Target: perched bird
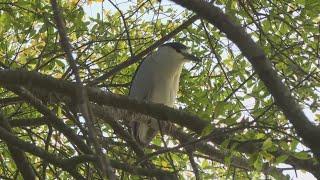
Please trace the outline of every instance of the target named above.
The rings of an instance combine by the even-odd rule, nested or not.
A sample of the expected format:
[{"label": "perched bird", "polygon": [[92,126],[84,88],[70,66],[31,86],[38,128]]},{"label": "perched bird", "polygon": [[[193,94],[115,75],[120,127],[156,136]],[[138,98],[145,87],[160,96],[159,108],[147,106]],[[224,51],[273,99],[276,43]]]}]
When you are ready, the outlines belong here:
[{"label": "perched bird", "polygon": [[[190,61],[199,62],[200,60],[190,53],[188,48],[184,45],[176,42],[162,44],[156,52],[147,56],[137,69],[130,88],[129,97],[134,99],[143,100],[156,103],[160,103],[173,108],[179,85],[179,79],[184,63]],[[131,130],[134,137],[139,144],[144,146],[150,143],[150,142],[155,136],[159,130],[159,124],[157,120],[153,118],[145,118],[133,118],[130,120]]]}]

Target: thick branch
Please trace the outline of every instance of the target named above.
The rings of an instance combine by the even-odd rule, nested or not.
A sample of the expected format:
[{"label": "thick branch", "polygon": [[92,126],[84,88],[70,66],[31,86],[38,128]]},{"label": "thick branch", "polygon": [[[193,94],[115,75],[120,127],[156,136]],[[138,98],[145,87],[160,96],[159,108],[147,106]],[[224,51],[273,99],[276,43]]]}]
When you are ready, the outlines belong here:
[{"label": "thick branch", "polygon": [[[8,148],[13,159],[24,179],[29,179],[31,180],[36,179],[34,171],[25,154],[25,153],[15,146],[8,144]],[[8,121],[5,117],[4,118],[1,112],[0,113],[0,127],[1,127],[5,129],[10,133],[12,133],[11,131],[11,127]]]},{"label": "thick branch", "polygon": [[133,137],[123,129],[119,123],[108,113],[107,109],[104,108],[95,104],[91,104],[91,105],[96,116],[102,120],[103,121],[109,124],[118,136],[126,141],[135,152],[136,153],[138,157],[140,157],[144,156],[144,152],[142,148],[134,141]]},{"label": "thick branch", "polygon": [[[189,149],[198,151],[204,154],[209,156],[213,160],[221,163],[225,163],[225,159],[228,155],[228,153],[227,152],[223,152],[204,142],[199,142],[194,144],[188,147]],[[254,169],[249,163],[247,159],[241,158],[235,156],[231,158],[230,165],[237,168],[250,171]],[[170,135],[179,140],[181,144],[192,141],[193,141],[197,140],[195,138],[181,131],[176,128],[173,128],[169,133]],[[272,172],[276,173],[279,177],[284,177],[284,176],[280,171],[273,167],[268,166],[266,163],[262,170],[265,174],[270,174],[268,173]]]},{"label": "thick branch", "polygon": [[89,125],[88,130],[89,128],[89,137],[90,135],[90,123],[87,122],[91,120],[88,115],[87,100],[87,96],[80,77],[79,70],[77,63],[75,59],[72,54],[72,46],[69,40],[65,24],[65,19],[64,21],[63,15],[56,0],[50,0],[51,5],[53,13],[53,17],[60,39],[60,45],[62,50],[64,51],[66,59],[69,65],[73,72],[78,87],[75,91],[76,98],[74,99],[77,106],[79,106],[81,110],[81,112],[86,121]]},{"label": "thick branch", "polygon": [[[98,89],[91,88],[87,88],[89,98],[94,102],[104,105],[112,106],[146,114],[162,120],[162,116],[166,120],[180,125],[201,134],[202,129],[208,125],[208,121],[203,120],[187,113],[157,104],[153,104],[131,100],[124,96],[119,96],[105,93]],[[11,84],[20,84],[32,89],[40,89],[44,91],[48,94],[53,93],[59,93],[64,96],[72,98],[74,97],[74,90],[78,86],[74,83],[61,80],[57,80],[51,77],[42,75],[38,73],[21,71],[4,70],[0,70],[0,84],[10,85]],[[316,167],[309,161],[305,160],[293,159],[289,157],[288,161],[285,162],[292,165],[299,169],[303,169],[308,171],[314,173]],[[260,147],[251,143],[241,144],[241,146],[237,149],[241,152],[248,153],[253,153]],[[216,144],[221,144],[226,137],[226,135],[210,139]],[[206,152],[205,148],[200,152]],[[239,167],[243,167],[240,163]],[[213,130],[218,131],[219,129]]]},{"label": "thick branch", "polygon": [[47,116],[53,126],[54,127],[64,134],[67,138],[86,154],[91,154],[92,152],[91,151],[83,141],[74,133],[72,129],[65,125],[62,120],[59,119],[52,111],[42,104],[42,102],[38,99],[34,97],[31,93],[24,89],[16,87],[10,87],[10,91],[11,90],[17,94],[22,98],[23,98],[33,106],[41,113],[45,116]]},{"label": "thick branch", "polygon": [[52,6],[54,18],[57,28],[60,38],[60,42],[62,50],[66,53],[66,57],[70,66],[71,67],[76,78],[76,81],[81,83],[80,77],[79,75],[78,68],[74,59],[72,55],[72,48],[68,38],[64,22],[61,16],[61,12],[59,8],[56,0],[52,0],[50,1]]},{"label": "thick branch", "polygon": [[[51,154],[38,147],[34,145],[21,140],[9,132],[5,128],[0,127],[0,138],[8,144],[18,147],[21,150],[32,154],[41,158],[58,167],[68,172],[77,179],[84,179],[76,170],[76,166],[81,163],[87,162],[91,162],[95,163],[97,162],[97,158],[91,155],[82,155],[77,157],[73,157],[69,159],[64,159],[53,154]],[[120,162],[115,160],[111,160],[111,165],[115,168],[120,169],[133,174],[141,175],[151,177],[171,177],[172,173],[158,169],[149,169],[137,168]]]},{"label": "thick branch", "polygon": [[26,127],[39,126],[51,123],[47,120],[47,118],[45,117],[39,117],[39,118],[23,119],[13,119],[9,121],[9,122],[12,128],[13,127]]},{"label": "thick branch", "polygon": [[[176,123],[180,125],[188,128],[200,134],[205,127],[210,123],[195,116],[166,106],[161,104],[149,103],[139,101],[130,99],[126,96],[122,96],[109,94],[102,91],[96,88],[86,88],[88,95],[90,100],[99,104],[104,105],[112,106],[116,108],[126,109],[144,114],[149,115],[155,118]],[[38,73],[22,71],[10,70],[0,70],[0,84],[9,85],[15,85],[17,84],[22,85],[28,88],[37,88],[42,89],[48,92],[53,92],[62,94],[71,98],[72,99],[76,97],[75,92],[78,86],[74,83],[66,81],[60,80],[55,79],[51,77],[42,75]]]},{"label": "thick branch", "polygon": [[[132,148],[139,158],[143,157],[145,155],[143,149],[144,148],[141,148],[129,133],[121,126],[119,122],[114,119],[111,114],[106,107],[102,107],[98,105],[91,103],[91,108],[92,108],[95,115],[106,123],[110,125],[116,134],[121,138],[126,141],[128,145]],[[152,169],[156,168],[155,167],[154,164],[153,165],[151,161],[146,161],[143,165]]]},{"label": "thick branch", "polygon": [[39,148],[34,145],[21,140],[5,129],[1,127],[0,128],[0,138],[8,144],[12,146],[14,146],[26,152],[28,152],[45,160],[59,167],[68,172],[74,177],[77,179],[85,179],[75,170],[77,169],[73,168],[70,167],[62,161],[59,159],[62,159],[45,151]]},{"label": "thick branch", "polygon": [[202,0],[171,0],[176,3],[196,13],[201,17],[207,20],[220,30],[226,34],[227,38],[234,42],[239,48],[244,55],[250,62],[259,76],[273,96],[277,105],[282,109],[285,115],[293,125],[299,135],[308,147],[310,147],[317,157],[320,157],[320,144],[318,141],[320,138],[320,129],[310,122],[301,109],[299,105],[292,96],[288,88],[284,85],[274,69],[270,61],[266,56],[264,52],[242,28],[234,22],[218,8],[213,5]]},{"label": "thick branch", "polygon": [[[162,179],[173,179],[173,174],[169,172],[161,170],[162,169],[153,169],[137,168],[137,167],[122,163],[116,160],[110,160],[111,162],[112,167],[128,172],[132,174],[143,176],[152,177],[156,177]],[[79,156],[73,157],[67,160],[66,159],[66,163],[71,165],[73,166],[77,166],[75,165],[83,163],[88,162],[96,162],[97,160],[98,159],[94,156],[90,155],[83,155]]]},{"label": "thick branch", "polygon": [[102,151],[102,148],[99,143],[97,137],[98,134],[97,131],[93,125],[93,117],[89,108],[87,96],[85,89],[82,84],[77,65],[72,55],[72,47],[67,36],[65,25],[63,21],[62,15],[56,0],[50,0],[53,9],[54,19],[56,23],[61,42],[61,48],[65,51],[68,62],[73,71],[77,83],[79,87],[77,95],[77,99],[81,108],[81,112],[85,119],[88,127],[89,136],[92,141],[93,146],[99,158],[99,165],[102,170],[103,176],[107,177],[112,180],[116,179],[109,161],[104,155]]}]

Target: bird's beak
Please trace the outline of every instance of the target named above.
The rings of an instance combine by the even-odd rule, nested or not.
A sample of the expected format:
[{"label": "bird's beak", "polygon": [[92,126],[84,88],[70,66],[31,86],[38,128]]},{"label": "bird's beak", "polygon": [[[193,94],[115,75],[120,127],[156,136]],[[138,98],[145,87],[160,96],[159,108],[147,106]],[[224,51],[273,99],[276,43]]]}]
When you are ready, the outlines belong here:
[{"label": "bird's beak", "polygon": [[182,53],[185,58],[186,59],[197,63],[201,62],[201,59],[198,58],[193,55],[192,55],[188,53],[183,53],[185,52]]}]

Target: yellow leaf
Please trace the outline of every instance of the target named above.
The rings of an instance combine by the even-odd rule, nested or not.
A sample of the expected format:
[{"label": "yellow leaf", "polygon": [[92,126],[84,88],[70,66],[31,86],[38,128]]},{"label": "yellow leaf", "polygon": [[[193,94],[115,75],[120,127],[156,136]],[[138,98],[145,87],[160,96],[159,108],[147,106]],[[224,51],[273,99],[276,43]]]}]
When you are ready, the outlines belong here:
[{"label": "yellow leaf", "polygon": [[76,5],[74,4],[78,3],[78,0],[69,0],[69,1],[72,5]]},{"label": "yellow leaf", "polygon": [[87,3],[89,5],[91,5],[93,2],[93,0],[88,0]]},{"label": "yellow leaf", "polygon": [[165,161],[161,161],[161,164],[164,168],[168,167],[168,163]]}]

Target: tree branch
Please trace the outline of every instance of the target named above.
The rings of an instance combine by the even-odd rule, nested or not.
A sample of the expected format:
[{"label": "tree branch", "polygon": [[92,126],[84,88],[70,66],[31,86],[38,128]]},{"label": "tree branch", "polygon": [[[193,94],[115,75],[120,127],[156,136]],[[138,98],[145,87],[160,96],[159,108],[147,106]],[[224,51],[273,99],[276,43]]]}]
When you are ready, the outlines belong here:
[{"label": "tree branch", "polygon": [[59,8],[56,0],[50,0],[53,11],[54,17],[60,37],[61,47],[65,51],[68,62],[75,76],[76,82],[79,87],[76,91],[77,97],[78,102],[80,106],[82,114],[86,121],[88,128],[89,136],[92,141],[93,146],[95,151],[99,158],[99,166],[102,171],[103,176],[108,178],[112,180],[116,179],[109,161],[102,151],[102,147],[101,147],[98,139],[98,131],[93,125],[93,120],[94,118],[92,114],[88,104],[89,104],[86,91],[82,84],[78,68],[75,60],[72,55],[72,47],[69,41],[66,31],[65,25]]},{"label": "tree branch", "polygon": [[35,97],[29,92],[25,89],[17,87],[12,87],[12,85],[9,89],[11,90],[22,98],[23,98],[33,106],[41,113],[49,119],[50,119],[50,122],[53,126],[54,127],[61,132],[73,143],[82,151],[87,154],[91,154],[92,153],[90,149],[86,145],[73,131],[72,129],[71,129],[67,126],[50,110],[45,106],[44,106],[40,100]]},{"label": "tree branch", "polygon": [[[163,105],[143,102],[139,102],[135,100],[129,99],[125,96],[114,95],[105,93],[98,89],[90,88],[86,87],[90,100],[101,105],[107,105],[142,113],[156,118],[161,120],[163,119],[187,128],[201,134],[203,128],[209,125],[209,121],[203,120],[197,117],[184,112],[167,107]],[[32,89],[40,89],[48,94],[53,93],[62,95],[70,98],[74,97],[73,89],[77,87],[75,83],[61,80],[57,80],[51,77],[39,74],[40,73],[12,70],[0,70],[0,84],[7,85],[20,84]],[[307,160],[300,160],[290,156],[286,162],[300,169],[306,170],[316,175],[317,173],[317,167]],[[250,153],[254,153],[261,145],[250,143],[242,143],[238,148],[239,152]],[[228,136],[224,135],[224,136],[215,137],[210,140],[216,144],[221,144]],[[200,152],[206,152],[204,146]],[[240,164],[239,167],[248,167]],[[220,130],[218,129],[214,129],[213,132]],[[282,152],[278,155],[286,154]]]},{"label": "tree branch", "polygon": [[[123,170],[132,174],[150,177],[156,177],[162,179],[173,179],[173,173],[161,170],[162,169],[153,169],[137,168],[137,167],[122,163],[116,160],[110,160],[111,162],[111,164],[114,168]],[[75,166],[78,164],[84,163],[87,162],[96,162],[97,160],[98,159],[94,156],[90,155],[83,155],[79,156],[73,157],[67,160],[66,159],[66,163],[70,165]]]},{"label": "tree branch", "polygon": [[[188,128],[200,134],[205,127],[209,125],[209,121],[205,121],[194,115],[171,108],[161,104],[149,103],[139,101],[130,99],[126,96],[115,95],[103,92],[100,89],[87,87],[86,90],[88,94],[89,100],[90,100],[101,105],[105,105],[112,106],[116,108],[132,110],[133,111],[152,116],[152,117],[166,121],[170,121],[172,122]],[[60,80],[55,79],[49,76],[42,75],[38,73],[15,70],[0,70],[0,84],[7,85],[14,85],[18,84],[26,87],[31,89],[34,88],[38,88],[44,90],[48,92],[52,92],[59,93],[74,99],[76,96],[74,92],[78,86],[72,82]]]},{"label": "tree branch", "polygon": [[176,3],[196,13],[201,17],[207,20],[220,30],[226,34],[227,38],[234,42],[239,48],[243,54],[250,62],[257,73],[274,98],[277,105],[281,108],[288,120],[292,123],[298,134],[318,158],[320,158],[320,144],[318,141],[320,138],[320,128],[311,123],[305,115],[298,104],[292,96],[288,88],[284,85],[274,69],[270,61],[266,56],[264,52],[242,28],[234,22],[218,8],[213,5],[202,0],[190,0],[186,1],[182,0],[171,0]]},{"label": "tree branch", "polygon": [[[24,179],[28,179],[32,180],[36,179],[34,171],[26,156],[25,157],[25,153],[18,148],[12,145],[8,144],[8,148],[13,159]],[[0,113],[0,127],[1,127],[5,129],[10,133],[12,133],[11,130],[10,124],[9,124],[7,119],[3,116],[1,112]]]},{"label": "tree branch", "polygon": [[74,178],[79,179],[85,179],[75,170],[77,169],[68,166],[68,164],[65,164],[64,161],[61,161],[60,158],[41,149],[32,144],[26,142],[21,140],[8,131],[2,127],[0,127],[0,139],[1,139],[11,146],[15,146],[21,150],[28,152],[41,158],[57,166],[70,173]]},{"label": "tree branch", "polygon": [[[77,172],[76,167],[79,163],[90,162],[97,163],[97,157],[90,155],[84,155],[73,157],[68,159],[64,159],[53,154],[51,154],[38,147],[34,145],[21,140],[8,131],[2,127],[0,127],[0,138],[10,145],[15,146],[24,151],[30,153],[43,159],[54,165],[55,165],[68,172],[76,179],[84,179],[84,177]],[[167,178],[165,177],[172,178],[172,173],[165,171],[157,169],[149,169],[137,168],[120,162],[115,160],[111,160],[111,165],[115,168],[123,170],[133,174],[141,175],[151,177],[158,177]]]},{"label": "tree branch", "polygon": [[137,62],[142,59],[142,58],[153,50],[157,48],[157,47],[173,37],[187,27],[198,19],[198,16],[192,16],[186,21],[174,30],[154,43],[144,50],[136,55],[131,57],[127,60],[115,66],[113,69],[92,81],[87,83],[88,86],[92,86],[96,85],[105,80],[114,74],[127,67]]}]

